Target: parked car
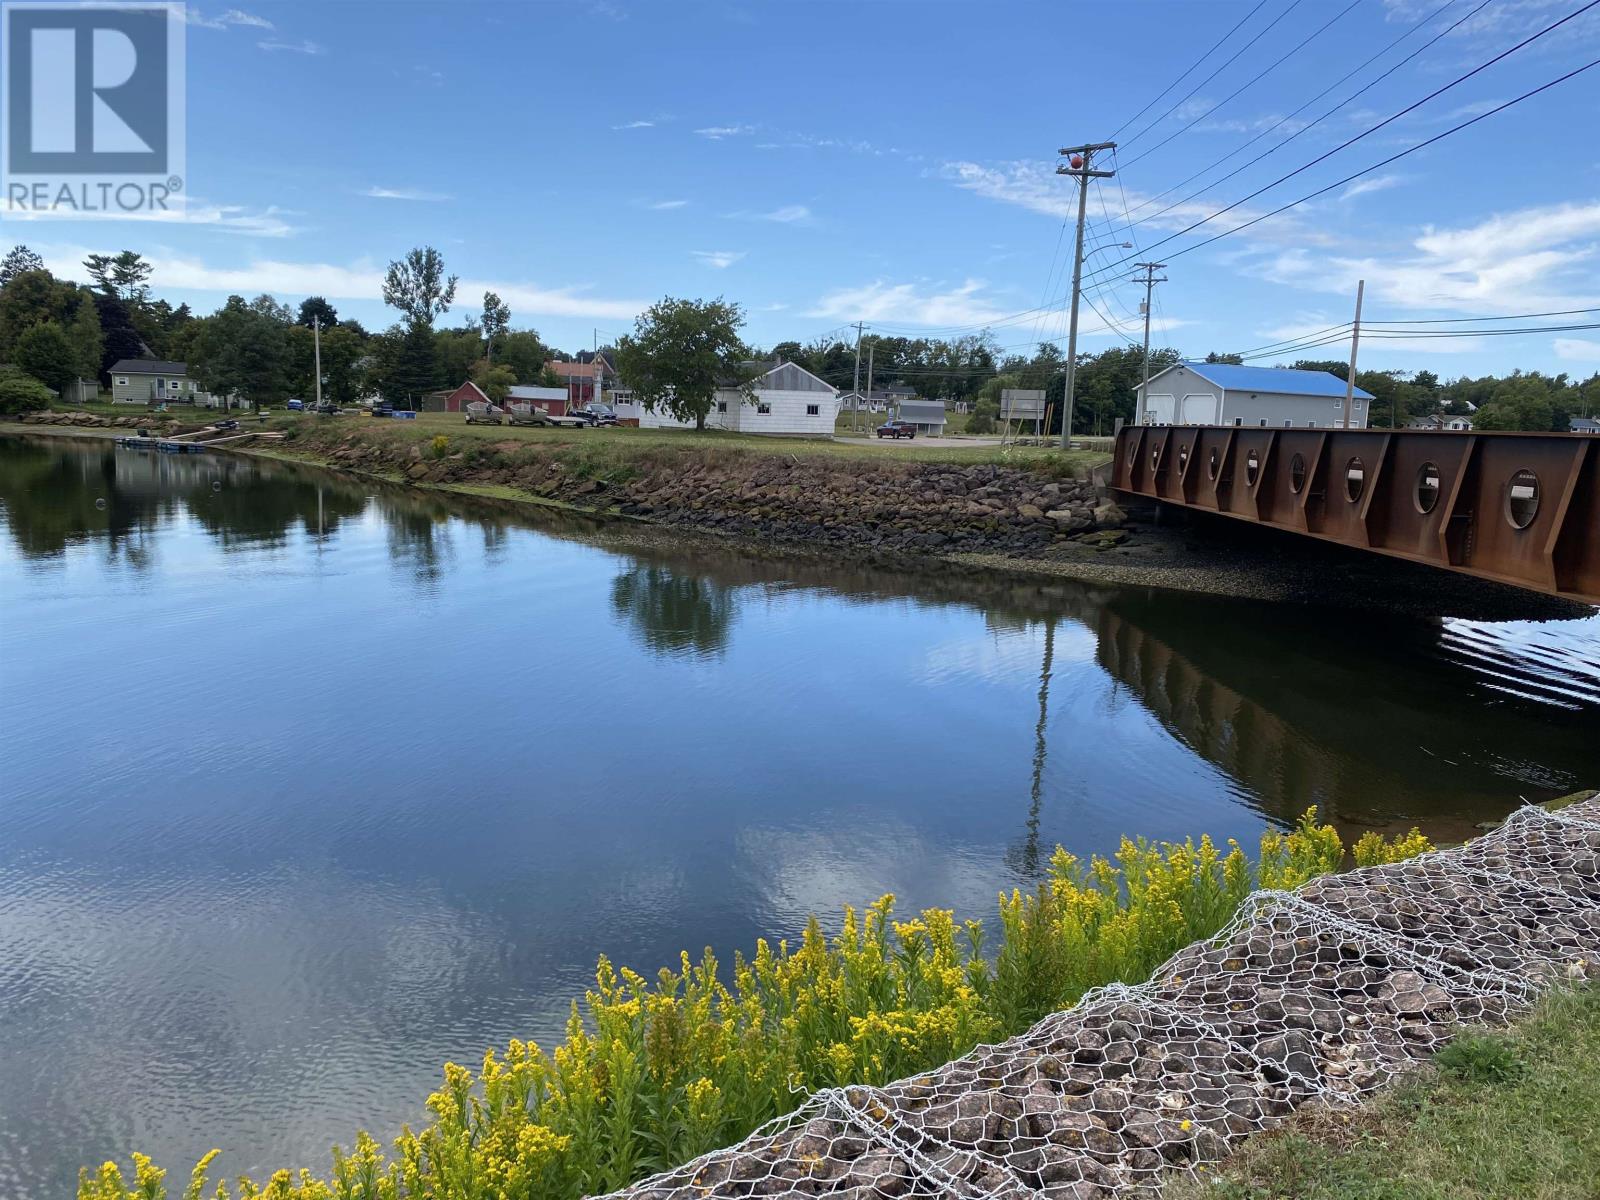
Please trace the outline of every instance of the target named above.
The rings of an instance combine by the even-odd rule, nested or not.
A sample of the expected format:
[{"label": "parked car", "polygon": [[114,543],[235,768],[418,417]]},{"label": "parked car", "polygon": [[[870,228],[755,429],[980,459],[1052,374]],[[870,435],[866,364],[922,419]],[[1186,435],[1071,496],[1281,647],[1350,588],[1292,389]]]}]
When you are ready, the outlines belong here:
[{"label": "parked car", "polygon": [[217,420],[213,422],[213,428],[219,431],[231,431],[240,429],[240,423],[238,419],[230,418]]},{"label": "parked car", "polygon": [[326,415],[339,415],[341,411],[338,405],[329,401],[325,401],[316,405],[314,411],[319,414]]},{"label": "parked car", "polygon": [[572,410],[569,415],[583,420],[591,427],[610,425],[614,426],[619,423],[614,409],[608,406],[599,404],[592,404]]},{"label": "parked car", "polygon": [[388,418],[393,416],[395,411],[392,402],[386,401],[381,401],[373,405],[370,411],[373,417],[381,417]]},{"label": "parked car", "polygon": [[290,398],[286,404],[286,408],[291,411],[302,411],[304,407],[304,402],[300,399]]},{"label": "parked car", "polygon": [[914,425],[908,422],[892,420],[876,428],[876,435],[879,439],[888,438],[900,439],[901,438],[914,439],[916,435],[916,429]]}]

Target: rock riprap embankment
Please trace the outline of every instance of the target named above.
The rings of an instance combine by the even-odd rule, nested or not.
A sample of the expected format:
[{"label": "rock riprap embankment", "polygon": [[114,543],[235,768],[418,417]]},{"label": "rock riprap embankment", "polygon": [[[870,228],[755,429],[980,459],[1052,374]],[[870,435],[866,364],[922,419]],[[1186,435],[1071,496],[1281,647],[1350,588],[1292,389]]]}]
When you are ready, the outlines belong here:
[{"label": "rock riprap embankment", "polygon": [[486,452],[430,455],[421,444],[398,449],[350,436],[327,452],[331,463],[368,470],[397,471],[417,482],[506,486],[564,504],[767,540],[821,542],[862,549],[989,553],[1034,556],[1058,547],[1108,549],[1128,541],[1123,510],[1099,498],[1092,484],[993,464],[955,465],[847,460],[812,454],[674,455],[598,470],[585,461],[537,454],[520,442],[491,445]]}]

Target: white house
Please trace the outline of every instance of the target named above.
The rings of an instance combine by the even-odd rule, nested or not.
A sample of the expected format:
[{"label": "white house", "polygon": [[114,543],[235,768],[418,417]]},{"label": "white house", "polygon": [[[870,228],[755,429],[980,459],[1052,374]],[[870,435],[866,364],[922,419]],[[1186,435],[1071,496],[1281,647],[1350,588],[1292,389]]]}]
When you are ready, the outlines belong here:
[{"label": "white house", "polygon": [[1406,429],[1429,431],[1471,431],[1474,426],[1470,417],[1437,413],[1432,415],[1411,419],[1406,424]]},{"label": "white house", "polygon": [[1137,421],[1144,424],[1221,425],[1292,428],[1367,428],[1371,393],[1355,387],[1351,413],[1344,413],[1346,382],[1327,372],[1182,361],[1162,371],[1135,389]]},{"label": "white house", "polygon": [[[795,363],[780,363],[769,366],[755,382],[753,397],[748,398],[734,388],[718,389],[706,421],[707,427],[751,433],[792,436],[831,437],[839,409],[839,390]],[[637,417],[642,428],[694,428],[694,421],[679,421],[664,410],[649,411],[636,402],[616,406],[619,419]]]}]

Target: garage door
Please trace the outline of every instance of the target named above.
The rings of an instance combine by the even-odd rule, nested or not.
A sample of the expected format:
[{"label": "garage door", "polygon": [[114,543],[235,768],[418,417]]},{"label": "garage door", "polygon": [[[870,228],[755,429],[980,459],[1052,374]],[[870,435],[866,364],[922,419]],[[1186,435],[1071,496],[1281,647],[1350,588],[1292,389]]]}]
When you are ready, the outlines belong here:
[{"label": "garage door", "polygon": [[1197,425],[1207,425],[1215,423],[1217,415],[1215,397],[1209,394],[1186,395],[1183,399],[1182,412],[1182,420],[1184,424]]},{"label": "garage door", "polygon": [[1175,397],[1169,394],[1165,395],[1153,394],[1148,399],[1146,423],[1157,425],[1168,425],[1174,423],[1175,403]]}]

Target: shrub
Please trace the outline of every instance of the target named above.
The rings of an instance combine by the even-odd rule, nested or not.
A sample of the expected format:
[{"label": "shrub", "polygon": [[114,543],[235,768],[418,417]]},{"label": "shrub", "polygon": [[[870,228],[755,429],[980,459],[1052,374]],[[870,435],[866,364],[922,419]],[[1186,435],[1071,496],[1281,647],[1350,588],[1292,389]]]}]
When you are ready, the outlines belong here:
[{"label": "shrub", "polygon": [[47,408],[52,400],[52,393],[44,384],[17,369],[8,367],[0,370],[0,414],[14,414]]},{"label": "shrub", "polygon": [[[1043,884],[1000,897],[1000,941],[992,961],[984,952],[984,925],[938,908],[898,922],[890,895],[859,913],[846,908],[841,931],[830,940],[812,917],[797,943],[759,941],[749,959],[737,954],[728,973],[708,950],[697,963],[686,953],[652,980],[600,958],[593,989],[572,1006],[565,1039],[552,1053],[514,1039],[503,1054],[488,1050],[477,1073],[450,1062],[427,1105],[433,1121],[419,1132],[403,1129],[387,1161],[373,1137],[360,1132],[349,1154],[335,1149],[329,1180],[281,1171],[262,1186],[241,1179],[239,1197],[271,1200],[569,1200],[614,1189],[744,1136],[766,1120],[792,1110],[817,1088],[853,1083],[877,1084],[935,1067],[983,1042],[1010,1036],[1100,984],[1142,978],[1184,944],[1219,931],[1256,886],[1291,887],[1341,866],[1345,850],[1336,830],[1317,824],[1311,809],[1293,831],[1263,835],[1259,865],[1253,868],[1238,844],[1123,842],[1114,858],[1082,861],[1058,848]],[[135,1156],[136,1191],[128,1192],[115,1163],[80,1175],[79,1200],[164,1200],[160,1171]],[[1368,856],[1381,861],[1429,848],[1416,832],[1392,842],[1362,839]],[[192,1174],[193,1198],[203,1189],[208,1158]]]},{"label": "shrub", "polygon": [[431,439],[430,447],[433,458],[442,459],[449,453],[450,443],[448,436],[439,433]]},{"label": "shrub", "polygon": [[996,429],[999,414],[999,405],[989,401],[979,401],[973,405],[967,421],[966,431],[971,434],[990,434]]}]

